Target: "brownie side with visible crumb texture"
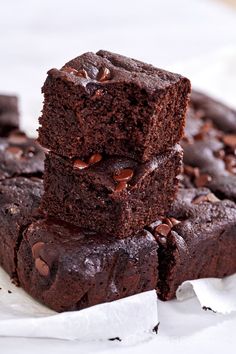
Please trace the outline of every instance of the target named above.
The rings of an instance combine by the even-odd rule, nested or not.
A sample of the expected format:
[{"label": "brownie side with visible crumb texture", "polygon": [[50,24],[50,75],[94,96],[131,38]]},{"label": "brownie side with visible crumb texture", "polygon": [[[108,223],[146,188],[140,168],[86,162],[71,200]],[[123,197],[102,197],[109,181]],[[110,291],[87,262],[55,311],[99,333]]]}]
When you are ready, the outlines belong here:
[{"label": "brownie side with visible crumb texture", "polygon": [[[130,235],[152,222],[160,215],[167,211],[177,192],[178,182],[177,177],[181,170],[182,158],[182,150],[178,144],[175,147],[145,163],[139,163],[133,160],[122,157],[103,157],[97,154],[92,156],[87,163],[80,160],[70,160],[52,153],[47,154],[45,164],[44,184],[45,192],[42,200],[41,209],[47,215],[57,217],[67,222],[96,231],[104,232],[122,238]],[[98,157],[99,161],[95,162]]]},{"label": "brownie side with visible crumb texture", "polygon": [[18,254],[18,276],[22,287],[33,297],[57,312],[79,310],[91,306],[120,299],[149,290],[155,289],[157,278],[157,244],[153,236],[147,231],[140,231],[137,235],[120,240],[113,237],[92,233],[54,219],[38,220],[29,226],[24,235]]},{"label": "brownie side with visible crumb texture", "polygon": [[158,255],[159,269],[159,280],[157,286],[157,290],[159,297],[163,300],[168,300],[174,298],[177,289],[184,281],[210,277],[219,278],[236,273],[236,206],[234,202],[227,200],[220,201],[209,189],[202,188],[183,189],[179,191],[178,196],[166,218],[160,219],[151,225],[149,229],[155,236],[159,245]]},{"label": "brownie side with visible crumb texture", "polygon": [[128,157],[141,162],[150,160],[154,156],[165,151],[176,144],[182,138],[185,121],[185,117],[190,89],[190,84],[189,80],[179,75],[165,71],[139,61],[105,51],[100,51],[96,53],[86,53],[72,60],[59,70],[55,69],[50,70],[42,90],[44,94],[44,105],[42,114],[40,118],[39,139],[40,144],[60,155],[71,158],[77,156],[84,159],[95,153]]},{"label": "brownie side with visible crumb texture", "polygon": [[33,178],[15,177],[16,178],[7,179],[0,182],[0,238],[1,242],[0,251],[0,264],[15,281],[16,279],[16,255],[18,246],[22,235],[21,234],[25,227],[35,219],[37,215],[37,211],[43,191],[43,184],[42,180],[34,177]]},{"label": "brownie side with visible crumb texture", "polygon": [[28,137],[22,133],[15,133],[6,138],[0,138],[0,180],[2,180],[13,177],[20,176],[30,177],[31,176],[42,177],[43,172],[44,168],[44,154],[43,150],[35,140]]},{"label": "brownie side with visible crumb texture", "polygon": [[10,132],[19,128],[19,118],[18,103],[18,99],[16,96],[4,95],[0,95],[0,137],[4,137],[8,136]]},{"label": "brownie side with visible crumb texture", "polygon": [[235,111],[203,94],[193,91],[191,98],[190,106],[187,116],[187,122],[185,136],[181,144],[184,150],[184,173],[182,177],[182,184],[186,187],[206,187],[210,189],[221,199],[228,199],[236,201],[236,111]]}]

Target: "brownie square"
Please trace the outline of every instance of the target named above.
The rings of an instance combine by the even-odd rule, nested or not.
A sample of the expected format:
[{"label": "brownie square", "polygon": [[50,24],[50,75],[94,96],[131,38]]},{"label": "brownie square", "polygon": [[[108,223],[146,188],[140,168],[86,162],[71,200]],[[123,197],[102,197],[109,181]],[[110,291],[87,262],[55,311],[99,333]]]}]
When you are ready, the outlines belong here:
[{"label": "brownie square", "polygon": [[187,117],[187,122],[185,134],[186,135],[181,144],[184,150],[184,162],[185,166],[182,181],[183,185],[189,187],[207,187],[212,191],[221,199],[225,198],[236,201],[236,111],[219,102],[214,100],[207,96],[198,92],[193,91]]},{"label": "brownie square", "polygon": [[203,120],[211,120],[218,129],[230,134],[236,131],[236,110],[213,98],[205,94],[195,90],[193,90],[191,94],[191,105],[193,108]]},{"label": "brownie square", "polygon": [[0,138],[0,180],[2,180],[13,177],[20,176],[29,177],[33,176],[38,177],[42,177],[43,172],[44,168],[44,154],[43,150],[35,140],[28,137],[22,133],[16,133],[12,134],[7,138]]},{"label": "brownie square", "polygon": [[141,162],[147,161],[158,154],[164,152],[178,142],[182,136],[185,122],[185,116],[190,90],[190,84],[189,80],[179,75],[165,71],[139,61],[105,51],[100,51],[96,53],[86,53],[72,60],[59,70],[55,69],[50,70],[42,90],[44,94],[44,105],[42,114],[40,118],[39,139],[40,144],[58,154],[69,158],[77,156],[84,160],[95,153],[128,157]]},{"label": "brownie square", "polygon": [[0,136],[7,136],[12,131],[19,128],[19,119],[18,102],[18,98],[15,96],[4,95],[0,95]]},{"label": "brownie square", "polygon": [[147,231],[141,231],[137,235],[121,240],[101,234],[92,233],[54,219],[38,220],[29,226],[24,235],[18,254],[18,273],[20,284],[30,295],[52,309],[59,312],[73,310],[79,310],[94,305],[115,300],[149,290],[155,289],[157,280],[157,244],[153,236]]},{"label": "brownie square", "polygon": [[22,177],[17,177],[15,178],[7,179],[0,182],[0,241],[0,264],[14,280],[17,280],[16,271],[16,263],[17,250],[22,238],[22,233],[24,229],[37,215],[37,210],[43,190],[43,181],[35,177],[31,179]]},{"label": "brownie square", "polygon": [[177,289],[184,281],[210,277],[221,278],[236,272],[236,205],[232,201],[226,200],[220,201],[209,189],[203,188],[196,189],[183,189],[179,191],[178,196],[166,218],[155,222],[151,225],[150,229],[155,236],[159,245],[158,255],[159,269],[159,280],[157,286],[158,295],[163,300],[168,300],[174,298]]},{"label": "brownie square", "polygon": [[177,176],[180,172],[182,157],[182,150],[177,144],[175,147],[145,163],[139,163],[133,160],[122,157],[103,157],[97,154],[92,156],[87,163],[80,160],[70,160],[52,153],[47,154],[45,162],[44,184],[45,192],[42,201],[41,208],[47,215],[54,216],[78,226],[87,228],[94,231],[99,231],[122,238],[130,235],[152,222],[168,209],[176,194],[178,185]]}]

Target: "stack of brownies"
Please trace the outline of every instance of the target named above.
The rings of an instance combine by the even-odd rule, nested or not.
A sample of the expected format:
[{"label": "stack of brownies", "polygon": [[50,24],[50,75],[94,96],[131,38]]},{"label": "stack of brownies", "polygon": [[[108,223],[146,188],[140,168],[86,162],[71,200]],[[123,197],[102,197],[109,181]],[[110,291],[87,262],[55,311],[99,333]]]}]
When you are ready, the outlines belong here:
[{"label": "stack of brownies", "polygon": [[[222,277],[236,272],[236,210],[235,199],[236,171],[236,112],[194,91],[187,116],[186,136],[181,143],[185,151],[183,173],[178,177],[181,168],[182,150],[177,144],[182,136],[190,85],[187,79],[140,62],[107,52],[101,51],[96,54],[87,53],[71,61],[60,70],[51,69],[43,88],[45,99],[43,113],[40,119],[39,142],[50,151],[46,155],[43,189],[42,179],[44,154],[36,142],[22,134],[12,131],[17,125],[17,120],[10,128],[0,121],[0,127],[6,136],[0,139],[0,263],[13,279],[35,298],[56,311],[75,310],[118,299],[156,288],[159,297],[164,300],[174,298],[177,287],[185,280],[207,277]],[[177,194],[178,178],[181,187]]]},{"label": "stack of brownies", "polygon": [[42,202],[42,208],[48,215],[87,229],[113,236],[115,238],[125,238],[139,231],[165,213],[176,196],[179,175],[182,162],[182,149],[177,144],[182,137],[190,88],[189,80],[178,75],[156,69],[149,65],[101,50],[97,54],[87,53],[67,63],[61,70],[53,69],[49,71],[43,90],[45,99],[43,113],[40,119],[39,140],[42,146],[50,150],[46,157],[44,180],[45,193]]},{"label": "stack of brownies", "polygon": [[[27,241],[22,243],[20,252],[33,254],[34,265],[30,257],[28,265],[22,264],[22,269],[33,269],[30,282],[26,276],[27,272],[18,271],[21,284],[33,295],[57,310],[78,309],[106,301],[113,300],[155,288],[157,284],[157,244],[152,234],[144,228],[166,212],[176,196],[182,161],[182,149],[177,144],[182,137],[190,87],[190,80],[143,63],[104,51],[95,54],[87,53],[66,64],[61,70],[53,69],[49,71],[43,90],[45,99],[43,113],[40,119],[39,140],[42,146],[50,150],[46,156],[44,178],[44,194],[41,204],[41,210],[47,218],[29,226]],[[159,234],[165,237],[170,226],[164,223],[156,227]],[[24,245],[29,248],[28,239],[33,252],[24,251]],[[55,296],[55,292],[59,292],[61,296]]]}]

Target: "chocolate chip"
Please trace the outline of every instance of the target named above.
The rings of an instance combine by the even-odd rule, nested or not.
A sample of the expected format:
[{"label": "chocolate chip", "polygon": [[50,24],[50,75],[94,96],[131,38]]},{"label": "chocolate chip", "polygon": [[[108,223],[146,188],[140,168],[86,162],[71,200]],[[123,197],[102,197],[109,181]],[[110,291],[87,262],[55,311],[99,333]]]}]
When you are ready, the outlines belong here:
[{"label": "chocolate chip", "polygon": [[127,183],[131,178],[132,180],[133,174],[133,170],[131,169],[123,169],[118,172],[119,173],[114,174],[113,178],[117,181],[120,182],[126,181]]},{"label": "chocolate chip", "polygon": [[44,247],[45,243],[43,242],[39,242],[35,243],[32,247],[32,254],[34,259],[38,258],[39,257],[39,253],[42,248]]},{"label": "chocolate chip", "polygon": [[73,166],[74,168],[82,170],[83,169],[87,168],[89,165],[85,162],[79,159],[76,159],[74,162]]},{"label": "chocolate chip", "polygon": [[98,153],[95,154],[90,157],[90,158],[88,163],[90,164],[94,164],[102,160],[102,155]]},{"label": "chocolate chip", "polygon": [[182,141],[189,144],[193,144],[194,141],[192,137],[189,137],[185,135],[182,139]]},{"label": "chocolate chip", "polygon": [[211,129],[212,131],[213,126],[212,122],[208,121],[210,122],[205,122],[201,127],[200,129],[202,133],[208,133]]},{"label": "chocolate chip", "polygon": [[204,132],[201,132],[197,133],[195,136],[194,134],[194,139],[197,140],[203,140],[204,138],[204,134],[205,136]]},{"label": "chocolate chip", "polygon": [[75,75],[76,76],[88,79],[89,78],[88,76],[88,72],[87,74],[86,70],[82,69],[81,70],[77,70],[71,67],[65,67],[61,70],[64,72]]},{"label": "chocolate chip", "polygon": [[94,97],[99,97],[103,96],[104,93],[103,90],[99,89],[97,90],[96,90],[94,95],[96,96]]},{"label": "chocolate chip", "polygon": [[173,226],[173,225],[170,219],[168,218],[163,218],[162,222],[164,223],[162,224],[167,224],[171,229]]},{"label": "chocolate chip", "polygon": [[35,266],[38,271],[41,275],[46,277],[47,276],[49,275],[50,271],[49,266],[40,258],[36,258],[35,262]]},{"label": "chocolate chip", "polygon": [[199,168],[190,166],[189,165],[185,165],[184,168],[184,173],[189,176],[191,177],[195,177],[195,178],[199,176],[200,175],[200,171]]},{"label": "chocolate chip", "polygon": [[97,80],[101,82],[106,81],[111,79],[111,73],[109,69],[105,67],[101,68],[100,69],[97,76]]},{"label": "chocolate chip", "polygon": [[79,72],[77,70],[71,67],[65,67],[61,70],[64,72],[65,72],[69,74],[73,74],[75,75]]},{"label": "chocolate chip", "polygon": [[171,221],[171,222],[173,226],[177,225],[181,223],[181,221],[176,219],[172,217],[168,219]]},{"label": "chocolate chip", "polygon": [[196,117],[199,119],[201,119],[205,117],[205,111],[204,110],[199,108],[199,110],[198,108],[195,112]]},{"label": "chocolate chip", "polygon": [[203,174],[201,175],[195,179],[195,185],[198,187],[203,187],[207,185],[207,183],[211,181],[212,179],[213,178],[209,175],[207,174]]},{"label": "chocolate chip", "polygon": [[119,182],[115,188],[116,193],[117,192],[120,192],[126,188],[127,188],[127,183],[124,181],[120,181],[122,182]]},{"label": "chocolate chip", "polygon": [[215,151],[214,152],[214,156],[221,159],[224,159],[225,155],[225,152],[222,148],[221,150]]},{"label": "chocolate chip", "polygon": [[88,74],[86,70],[83,69],[78,71],[77,72],[76,76],[88,79],[89,78]]},{"label": "chocolate chip", "polygon": [[228,135],[224,135],[223,138],[222,137],[224,143],[229,146],[235,148],[236,146],[236,134],[230,134]]},{"label": "chocolate chip", "polygon": [[166,224],[162,224],[158,225],[155,229],[154,232],[160,234],[160,235],[165,237],[170,233],[171,229],[171,227]]},{"label": "chocolate chip", "polygon": [[226,168],[230,173],[236,173],[236,159],[234,155],[227,155],[225,158],[225,162]]},{"label": "chocolate chip", "polygon": [[220,201],[221,200],[217,198],[213,193],[209,193],[207,196],[207,200],[212,203],[215,203]]},{"label": "chocolate chip", "polygon": [[6,148],[6,150],[7,152],[13,154],[11,155],[15,155],[18,159],[19,158],[21,157],[23,153],[22,149],[16,146],[10,146]]},{"label": "chocolate chip", "polygon": [[192,203],[195,204],[201,204],[199,203],[208,201],[207,195],[202,195],[200,196],[199,196],[194,199],[193,199]]}]

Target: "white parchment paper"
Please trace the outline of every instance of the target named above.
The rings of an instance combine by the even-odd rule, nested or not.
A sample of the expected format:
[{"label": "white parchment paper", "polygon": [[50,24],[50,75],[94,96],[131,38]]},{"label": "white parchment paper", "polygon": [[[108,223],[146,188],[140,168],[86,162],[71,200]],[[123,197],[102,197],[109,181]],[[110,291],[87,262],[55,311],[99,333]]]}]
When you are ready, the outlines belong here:
[{"label": "white parchment paper", "polygon": [[184,282],[178,289],[176,295],[178,300],[182,301],[192,297],[196,295],[203,309],[210,309],[215,312],[223,314],[228,314],[232,312],[236,311],[236,274],[222,279],[214,279],[216,278],[193,280]]},{"label": "white parchment paper", "polygon": [[14,286],[7,275],[0,267],[0,336],[11,336],[28,337],[49,338],[91,340],[110,339],[114,338],[138,340],[142,337],[153,335],[153,328],[158,324],[156,291],[151,291],[147,292],[120,300],[95,306],[84,310],[73,312],[67,312],[58,314],[35,301],[21,289]]}]

